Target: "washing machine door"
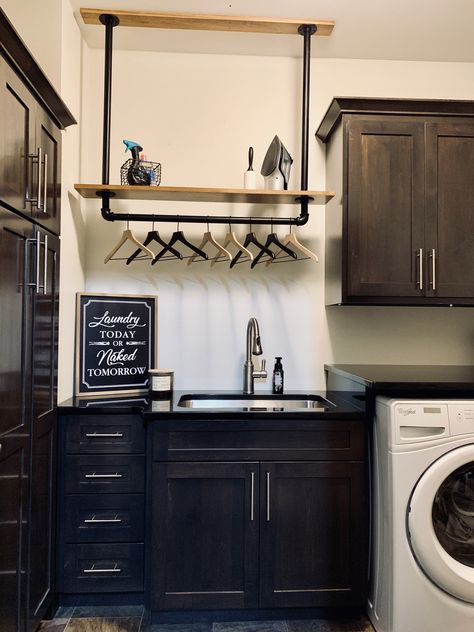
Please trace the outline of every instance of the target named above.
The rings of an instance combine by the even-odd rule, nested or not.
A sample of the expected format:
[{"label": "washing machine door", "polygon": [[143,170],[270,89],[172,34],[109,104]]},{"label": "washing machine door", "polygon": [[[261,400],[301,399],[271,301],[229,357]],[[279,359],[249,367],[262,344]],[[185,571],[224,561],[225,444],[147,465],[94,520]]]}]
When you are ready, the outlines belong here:
[{"label": "washing machine door", "polygon": [[408,533],[415,558],[427,576],[439,587],[448,593],[466,602],[474,603],[474,444],[454,449],[436,460],[423,474],[414,488],[408,508],[407,523]]}]

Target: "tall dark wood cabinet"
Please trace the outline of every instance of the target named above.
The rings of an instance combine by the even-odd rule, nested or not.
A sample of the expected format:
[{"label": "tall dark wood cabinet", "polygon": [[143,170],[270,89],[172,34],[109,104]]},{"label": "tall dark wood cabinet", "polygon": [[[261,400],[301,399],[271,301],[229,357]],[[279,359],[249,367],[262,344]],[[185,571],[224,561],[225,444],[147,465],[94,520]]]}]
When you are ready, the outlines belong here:
[{"label": "tall dark wood cabinet", "polygon": [[34,630],[51,605],[53,594],[54,509],[55,505],[55,440],[56,416],[60,229],[60,161],[61,129],[75,121],[0,9],[0,111],[2,115],[0,130],[0,336],[2,343],[0,363],[0,632],[26,632]]},{"label": "tall dark wood cabinet", "polygon": [[327,185],[339,193],[328,205],[326,220],[326,304],[464,305],[474,305],[474,247],[470,238],[474,228],[472,209],[474,186],[471,175],[474,170],[474,101],[422,101],[337,98],[333,101],[316,133],[327,145]]},{"label": "tall dark wood cabinet", "polygon": [[32,289],[29,285],[33,237],[33,227],[29,222],[0,207],[0,338],[2,345],[0,356],[0,396],[1,400],[0,431],[0,593],[0,628],[2,632],[24,630],[27,617],[27,580],[29,521],[29,488],[31,409],[31,323],[33,304]]}]

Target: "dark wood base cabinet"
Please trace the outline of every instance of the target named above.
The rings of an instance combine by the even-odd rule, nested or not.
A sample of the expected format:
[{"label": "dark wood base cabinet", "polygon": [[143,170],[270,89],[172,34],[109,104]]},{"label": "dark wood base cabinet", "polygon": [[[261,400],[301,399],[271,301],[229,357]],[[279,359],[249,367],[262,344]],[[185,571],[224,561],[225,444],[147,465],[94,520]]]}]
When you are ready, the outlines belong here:
[{"label": "dark wood base cabinet", "polygon": [[[365,422],[332,421],[330,428],[315,420],[312,431],[236,433],[218,429],[207,450],[204,439],[206,432],[170,432],[160,438],[173,448],[168,451],[170,461],[154,461],[152,475],[151,610],[261,608],[363,606],[366,598],[367,575],[368,510]],[[242,460],[221,461],[225,450]],[[273,460],[265,460],[270,452]],[[164,456],[160,447],[158,456]]]},{"label": "dark wood base cabinet", "polygon": [[82,413],[60,415],[58,504],[59,512],[57,547],[57,589],[62,603],[73,594],[77,599],[77,603],[86,605],[88,597],[111,594],[109,604],[115,604],[114,596],[125,593],[132,599],[134,594],[139,593],[142,602],[144,589],[145,485],[145,424],[139,415],[125,414],[105,415]]},{"label": "dark wood base cabinet", "polygon": [[474,305],[474,253],[472,209],[474,198],[474,101],[418,101],[398,99],[336,98],[332,103],[316,134],[327,144],[327,186],[338,193],[328,205],[326,220],[326,304]]}]

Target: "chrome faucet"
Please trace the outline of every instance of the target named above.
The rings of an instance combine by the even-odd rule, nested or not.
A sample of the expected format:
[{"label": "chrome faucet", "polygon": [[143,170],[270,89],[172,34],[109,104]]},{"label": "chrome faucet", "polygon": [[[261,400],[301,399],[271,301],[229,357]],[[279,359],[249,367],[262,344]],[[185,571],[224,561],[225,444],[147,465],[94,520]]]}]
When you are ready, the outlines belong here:
[{"label": "chrome faucet", "polygon": [[260,370],[254,370],[254,366],[252,360],[252,355],[262,355],[262,349],[258,322],[255,317],[249,319],[247,328],[246,343],[246,360],[244,364],[243,394],[250,394],[254,393],[254,378],[267,378],[267,373],[265,369],[265,359],[262,359],[261,368]]}]

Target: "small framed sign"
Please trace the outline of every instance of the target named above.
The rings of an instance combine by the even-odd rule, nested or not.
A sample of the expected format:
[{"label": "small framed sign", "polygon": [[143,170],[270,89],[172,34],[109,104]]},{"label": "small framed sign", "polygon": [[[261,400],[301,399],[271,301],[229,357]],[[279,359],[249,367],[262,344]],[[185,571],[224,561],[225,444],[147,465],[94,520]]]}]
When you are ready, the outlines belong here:
[{"label": "small framed sign", "polygon": [[77,293],[76,332],[75,394],[89,396],[117,394],[138,393],[148,391],[148,370],[156,366],[157,326],[157,296],[115,295]]}]

